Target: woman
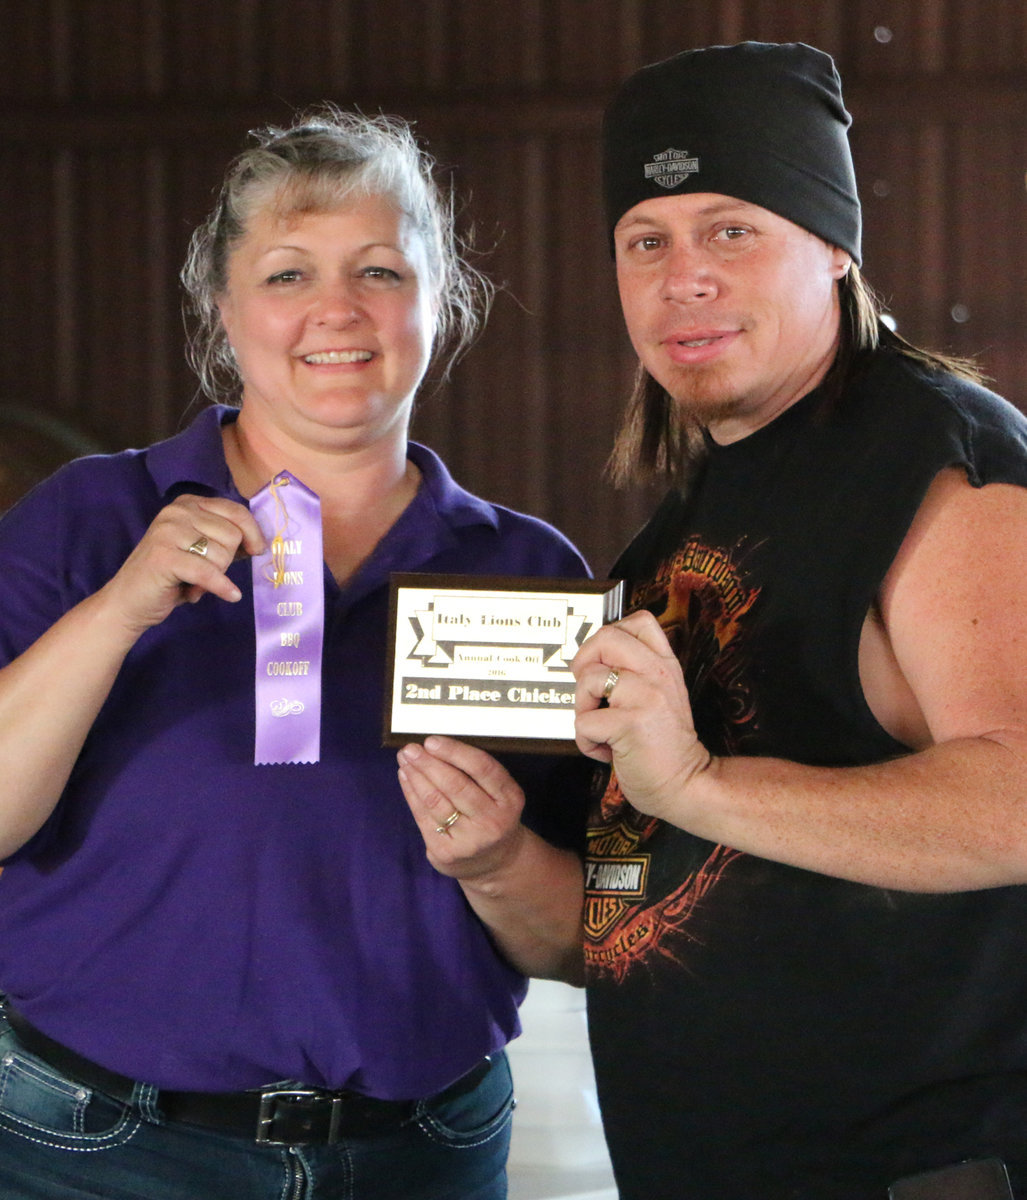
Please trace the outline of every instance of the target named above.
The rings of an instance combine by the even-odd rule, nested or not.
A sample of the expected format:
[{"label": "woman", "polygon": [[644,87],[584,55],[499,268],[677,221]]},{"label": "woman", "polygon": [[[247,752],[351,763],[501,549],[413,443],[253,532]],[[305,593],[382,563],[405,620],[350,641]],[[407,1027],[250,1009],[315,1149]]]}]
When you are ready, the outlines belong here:
[{"label": "woman", "polygon": [[[548,763],[521,763],[536,800],[533,825],[461,883],[432,868],[429,854],[452,834],[423,804],[413,820],[380,733],[389,574],[392,570],[581,576],[587,571],[573,546],[544,523],[491,506],[459,489],[432,452],[407,442],[413,400],[438,342],[471,333],[477,277],[456,256],[449,209],[432,182],[431,166],[402,122],[322,111],[286,131],[269,130],[231,166],[214,213],[195,236],[183,278],[202,326],[195,359],[207,391],[236,386],[240,407],[210,406],[181,434],[146,450],[75,461],[38,488],[0,522],[0,764],[6,784],[0,814],[0,986],[8,996],[0,1024],[0,1192],[5,1198],[95,1196],[173,1200],[299,1197],[503,1197],[512,1092],[502,1047],[516,1033],[524,970],[551,965],[518,953],[518,928],[547,922],[538,879],[563,859],[557,809],[544,801]],[[282,650],[323,639],[320,695],[305,703],[306,748],[284,753],[280,722],[253,713],[268,666],[255,666],[255,635],[277,583],[301,581],[289,604],[323,609],[323,630],[281,633]],[[482,805],[464,816],[463,843],[490,836]],[[321,534],[324,567],[285,570]],[[320,521],[299,503],[307,489],[320,499]],[[497,929],[503,957],[473,909]]]}]

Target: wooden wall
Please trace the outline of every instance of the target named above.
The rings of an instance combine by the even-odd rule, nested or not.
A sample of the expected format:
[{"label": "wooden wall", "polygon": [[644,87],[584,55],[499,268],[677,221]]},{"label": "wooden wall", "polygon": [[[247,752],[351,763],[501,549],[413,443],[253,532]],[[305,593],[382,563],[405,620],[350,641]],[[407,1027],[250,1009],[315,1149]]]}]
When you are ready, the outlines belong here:
[{"label": "wooden wall", "polygon": [[504,285],[488,330],[448,386],[422,403],[414,433],[440,451],[463,483],[493,499],[540,514],[567,529],[602,573],[645,513],[650,498],[614,492],[599,478],[633,364],[621,326],[599,212],[597,132],[601,109],[619,80],[636,66],[690,46],[747,39],[808,41],[836,55],[855,119],[854,146],[865,209],[865,269],[908,337],[980,357],[1000,391],[1027,408],[1024,292],[1027,141],[1027,4],[1010,0],[0,0],[0,507],[60,458],[95,445],[111,449],[145,443],[177,429],[196,392],[184,363],[177,272],[190,230],[203,217],[227,159],[242,146],[246,130],[323,99],[409,116],[464,196],[489,272]]}]

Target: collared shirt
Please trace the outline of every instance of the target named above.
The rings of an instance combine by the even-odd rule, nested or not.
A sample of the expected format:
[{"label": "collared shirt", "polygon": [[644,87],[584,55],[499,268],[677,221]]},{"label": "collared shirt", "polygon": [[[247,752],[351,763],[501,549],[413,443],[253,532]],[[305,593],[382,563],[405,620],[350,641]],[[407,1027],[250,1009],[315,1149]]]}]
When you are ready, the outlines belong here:
[{"label": "collared shirt", "polygon": [[[414,501],[342,589],[326,569],[321,759],[317,764],[254,766],[254,627],[249,561],[239,561],[228,572],[244,595],[234,606],[210,595],[180,608],[138,639],[99,714],[52,819],[0,874],[0,985],[20,1012],[50,1036],[114,1071],[173,1089],[234,1090],[285,1079],[399,1099],[432,1094],[514,1036],[525,981],[498,956],[455,882],[433,871],[397,781],[395,751],[380,746],[389,573],[398,570],[581,577],[588,569],[567,539],[542,522],[484,502],[458,487],[433,452],[412,444],[408,452],[424,477]],[[183,491],[239,498],[225,463],[219,428],[235,411],[210,407],[183,434],[144,450],[77,460],[34,491],[0,522],[0,663],[16,657],[61,615],[113,576],[161,508]]]}]

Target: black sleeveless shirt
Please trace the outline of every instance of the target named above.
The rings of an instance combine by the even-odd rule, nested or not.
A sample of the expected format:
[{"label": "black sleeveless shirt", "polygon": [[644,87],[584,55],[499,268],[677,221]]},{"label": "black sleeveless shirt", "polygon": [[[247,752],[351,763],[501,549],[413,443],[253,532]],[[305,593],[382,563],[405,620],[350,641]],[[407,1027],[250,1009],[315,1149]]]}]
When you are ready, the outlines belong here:
[{"label": "black sleeveless shirt", "polygon": [[[603,1119],[623,1200],[882,1200],[896,1177],[974,1157],[1004,1155],[1027,1197],[1027,886],[941,896],[885,891],[740,854],[639,814],[626,803],[613,779],[591,817],[586,880],[586,946],[590,1026]],[[673,491],[612,570],[629,581],[631,604],[657,615],[685,668],[700,738],[715,754],[772,755],[807,764],[858,766],[909,752],[875,721],[860,688],[857,657],[861,626],[931,481],[945,466],[962,466],[974,486],[1000,481],[1027,487],[1027,420],[983,387],[928,373],[893,351],[881,350],[836,402],[815,390],[757,433],[725,447],[709,441],[706,465],[687,497]],[[960,570],[960,547],[952,546],[952,570]]]}]

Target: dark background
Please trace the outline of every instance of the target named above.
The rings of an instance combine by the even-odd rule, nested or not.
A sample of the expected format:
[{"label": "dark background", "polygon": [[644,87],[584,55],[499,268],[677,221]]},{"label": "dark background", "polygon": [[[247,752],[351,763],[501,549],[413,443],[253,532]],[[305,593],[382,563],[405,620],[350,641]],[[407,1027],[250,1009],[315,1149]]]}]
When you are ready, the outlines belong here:
[{"label": "dark background", "polygon": [[887,301],[901,332],[924,345],[977,356],[1000,392],[1027,408],[1024,278],[1027,133],[1027,6],[1020,0],[102,0],[0,0],[0,509],[64,458],[88,449],[139,446],[175,431],[197,400],[184,357],[178,271],[190,231],[205,214],[228,159],[242,148],[247,130],[322,100],[408,116],[456,186],[490,274],[504,285],[488,329],[447,387],[422,401],[414,435],[440,451],[461,483],[491,499],[543,516],[566,530],[602,574],[643,517],[651,498],[612,490],[600,477],[634,363],[621,324],[599,211],[597,133],[601,110],[618,82],[637,66],[688,47],[746,39],[807,41],[835,55],[855,120],[853,142],[865,211],[865,273]]}]

